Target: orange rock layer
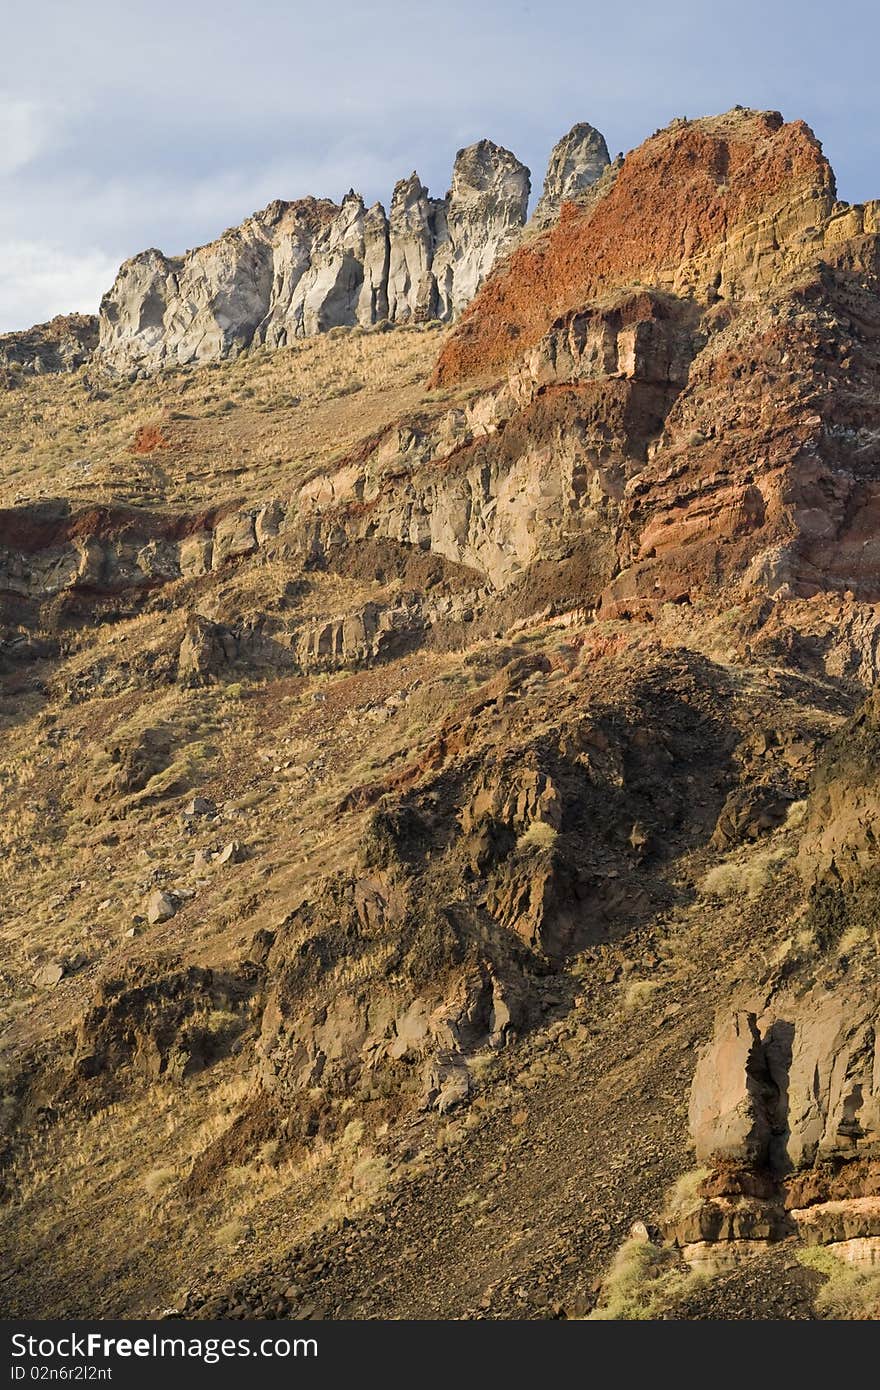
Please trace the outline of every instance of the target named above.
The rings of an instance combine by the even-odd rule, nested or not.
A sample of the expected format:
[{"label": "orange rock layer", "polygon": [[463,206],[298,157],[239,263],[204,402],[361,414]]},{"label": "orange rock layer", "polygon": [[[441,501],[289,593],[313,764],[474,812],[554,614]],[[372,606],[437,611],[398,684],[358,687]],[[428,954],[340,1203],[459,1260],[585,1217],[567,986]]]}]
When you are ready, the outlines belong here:
[{"label": "orange rock layer", "polygon": [[605,192],[585,210],[567,203],[557,226],[521,248],[490,278],[468,309],[437,363],[434,381],[440,386],[501,373],[523,348],[535,344],[560,314],[621,286],[641,281],[677,290],[689,289],[703,299],[730,288],[724,280],[745,283],[758,277],[763,252],[773,248],[775,223],[784,227],[787,239],[816,226],[831,213],[835,198],[834,175],[815,136],[802,121],[785,124],[778,113],[737,112],[694,122],[680,121],[655,135],[627,157]]}]

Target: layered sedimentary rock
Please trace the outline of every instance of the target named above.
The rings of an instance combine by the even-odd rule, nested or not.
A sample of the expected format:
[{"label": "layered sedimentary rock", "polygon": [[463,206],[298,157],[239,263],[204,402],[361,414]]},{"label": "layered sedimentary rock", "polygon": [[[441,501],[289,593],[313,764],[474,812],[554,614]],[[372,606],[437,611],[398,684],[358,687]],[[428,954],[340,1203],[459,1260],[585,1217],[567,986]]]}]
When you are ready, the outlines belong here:
[{"label": "layered sedimentary rock", "polygon": [[563,201],[575,201],[600,178],[610,163],[607,145],[602,134],[588,123],[578,123],[558,142],[551,153],[542,193],[532,218],[535,228],[545,228],[557,220]]},{"label": "layered sedimentary rock", "polygon": [[[643,402],[647,381],[668,385],[657,428],[623,446],[621,481],[608,514],[615,529],[613,572],[598,600],[606,616],[648,615],[665,601],[685,602],[706,589],[738,582],[780,598],[834,590],[874,602],[880,595],[880,568],[875,555],[877,399],[871,385],[880,364],[880,223],[877,203],[851,207],[836,201],[833,174],[811,132],[800,122],[785,125],[778,114],[735,110],[722,117],[672,124],[606,173],[583,208],[567,202],[559,223],[518,248],[484,284],[440,355],[434,384],[484,383],[500,414],[518,414],[502,403],[512,392],[520,409],[531,411],[543,394],[545,411],[559,413],[560,440],[585,441],[565,398],[574,386],[584,409],[602,414],[614,395]],[[603,472],[617,447],[614,430],[601,457]],[[622,328],[608,337],[612,307]]]},{"label": "layered sedimentary rock", "polygon": [[388,217],[380,203],[367,209],[361,196],[350,190],[340,205],[310,198],[293,203],[276,202],[210,244],[174,259],[150,249],[126,262],[101,305],[99,359],[102,365],[117,372],[152,372],[166,364],[210,361],[236,354],[253,343],[273,347],[336,327],[452,318],[464,307],[497,260],[508,252],[525,223],[530,186],[528,170],[508,151],[485,140],[457,153],[451,188],[445,199],[432,199],[415,174],[397,184]]},{"label": "layered sedimentary rock", "polygon": [[785,990],[759,1013],[743,1011],[720,1019],[713,1040],[703,1052],[695,1072],[690,1104],[690,1126],[698,1162],[707,1172],[693,1203],[670,1223],[669,1232],[693,1264],[710,1268],[737,1262],[778,1240],[797,1235],[808,1244],[823,1244],[849,1263],[871,1267],[880,1262],[880,1053],[878,1046],[880,1000],[862,977],[832,988],[818,985],[804,994]]},{"label": "layered sedimentary rock", "polygon": [[835,209],[835,178],[817,140],[803,122],[784,123],[780,114],[736,110],[719,117],[673,123],[627,156],[599,200],[583,209],[571,207],[557,225],[519,249],[482,290],[440,358],[434,379],[440,384],[499,374],[522,349],[537,343],[558,316],[625,285],[643,283],[705,303],[768,287],[786,267],[804,263],[823,243],[823,231]]},{"label": "layered sedimentary rock", "polygon": [[[287,543],[316,562],[351,541],[387,542],[425,550],[476,572],[497,591],[510,590],[538,575],[546,601],[578,603],[610,617],[651,617],[660,607],[726,588],[779,600],[830,591],[880,601],[880,561],[873,535],[880,512],[875,472],[880,410],[873,384],[880,366],[877,206],[851,207],[834,202],[832,173],[808,128],[767,113],[735,111],[723,117],[672,125],[603,177],[596,199],[519,249],[484,286],[440,357],[436,380],[480,382],[486,360],[504,375],[462,406],[397,423],[280,502]],[[385,265],[395,314],[417,318],[443,307],[439,265],[477,267],[477,254],[453,261],[478,226],[476,208],[491,184],[494,244],[502,248],[525,196],[524,172],[509,155],[482,144],[462,154],[444,215],[415,176],[398,186],[386,241],[382,214],[351,193],[338,213],[326,204],[283,206],[247,225],[253,262],[276,288],[276,307],[255,324],[254,335],[271,342],[345,322],[368,322],[387,307],[380,292]],[[122,363],[137,344],[152,344],[154,365],[172,342],[159,324],[119,343]],[[226,259],[222,241],[207,249],[215,285],[224,269],[240,264],[238,231],[235,254]],[[207,355],[235,350],[237,329],[204,337]],[[231,287],[245,305],[260,275]],[[268,229],[284,234],[283,255],[271,247]],[[195,327],[187,325],[181,341],[194,351]],[[186,273],[195,276],[200,253],[192,253]],[[314,234],[308,267],[301,247]]]}]

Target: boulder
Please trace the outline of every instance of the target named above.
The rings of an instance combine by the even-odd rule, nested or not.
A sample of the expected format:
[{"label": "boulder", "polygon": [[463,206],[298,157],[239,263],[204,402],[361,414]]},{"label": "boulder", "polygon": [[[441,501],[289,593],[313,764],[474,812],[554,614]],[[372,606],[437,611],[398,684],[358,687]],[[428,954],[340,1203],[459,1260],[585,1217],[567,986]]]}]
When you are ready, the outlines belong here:
[{"label": "boulder", "polygon": [[213,861],[216,865],[236,864],[244,861],[247,857],[247,853],[245,847],[237,840],[232,840],[217,854]]},{"label": "boulder", "polygon": [[689,1110],[689,1124],[698,1162],[702,1164],[718,1158],[735,1158],[757,1164],[765,1160],[770,1137],[769,1103],[773,1088],[754,1012],[739,1011],[724,1020],[717,1029],[711,1044],[700,1056],[692,1085]]},{"label": "boulder", "polygon": [[176,896],[166,891],[157,889],[149,896],[146,913],[148,924],[153,925],[162,924],[175,916],[179,909],[180,904]]},{"label": "boulder", "polygon": [[32,979],[33,985],[38,988],[54,988],[66,974],[64,962],[48,962],[40,967],[35,973]]}]

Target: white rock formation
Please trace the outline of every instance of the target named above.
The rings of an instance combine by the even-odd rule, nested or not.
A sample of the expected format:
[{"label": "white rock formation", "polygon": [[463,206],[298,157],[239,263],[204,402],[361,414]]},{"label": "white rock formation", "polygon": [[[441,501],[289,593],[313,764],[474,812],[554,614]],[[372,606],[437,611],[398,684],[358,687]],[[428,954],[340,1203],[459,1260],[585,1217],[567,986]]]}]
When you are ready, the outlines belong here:
[{"label": "white rock formation", "polygon": [[509,151],[485,139],[457,153],[451,187],[447,199],[447,238],[435,255],[433,268],[438,292],[439,318],[452,319],[467,305],[496,262],[513,248],[525,223],[530,191],[530,171]]},{"label": "white rock formation", "polygon": [[388,229],[384,211],[379,204],[367,211],[362,197],[350,189],[337,213],[312,243],[310,265],[299,281],[286,314],[285,322],[288,337],[310,336],[338,326],[369,325],[387,316]]},{"label": "white rock formation", "polygon": [[598,179],[611,162],[605,140],[599,131],[587,123],[578,123],[558,142],[551,153],[541,197],[536,207],[533,220],[537,228],[549,225],[558,217],[562,201],[575,200]]},{"label": "white rock formation", "polygon": [[389,319],[395,322],[424,321],[437,317],[437,302],[436,283],[432,267],[437,244],[447,239],[445,200],[430,198],[427,189],[414,171],[410,178],[397,182],[393,194],[389,219],[390,251],[387,294]]},{"label": "white rock formation", "polygon": [[273,276],[267,312],[255,335],[256,339],[270,347],[284,346],[294,334],[291,324],[293,318],[292,307],[303,277],[310,268],[314,243],[330,226],[339,213],[337,206],[328,200],[317,200],[309,198],[291,204],[277,203],[269,206],[277,211],[277,217],[273,217],[273,226],[278,230],[273,245]]},{"label": "white rock formation", "polygon": [[[148,374],[166,365],[206,362],[234,355],[254,343],[275,347],[339,326],[369,326],[387,319],[394,323],[452,319],[465,307],[498,260],[514,247],[525,224],[530,188],[529,171],[506,149],[484,140],[457,153],[449,194],[443,199],[432,198],[415,173],[395,186],[389,217],[379,203],[367,209],[361,196],[351,190],[340,204],[309,198],[290,203],[276,201],[212,243],[173,259],[151,249],[125,262],[101,305],[98,361],[110,370],[129,375]],[[561,198],[587,186],[608,162],[603,139],[591,126],[578,126],[555,148],[540,207],[548,218]]]}]

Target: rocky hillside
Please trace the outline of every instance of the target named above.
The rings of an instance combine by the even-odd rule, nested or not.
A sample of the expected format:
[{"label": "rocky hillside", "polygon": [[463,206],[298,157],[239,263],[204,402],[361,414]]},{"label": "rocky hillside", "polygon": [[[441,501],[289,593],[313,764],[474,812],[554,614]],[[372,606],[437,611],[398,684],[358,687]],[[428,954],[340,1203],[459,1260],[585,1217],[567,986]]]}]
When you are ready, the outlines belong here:
[{"label": "rocky hillside", "polygon": [[[443,248],[394,233],[441,219],[416,179],[399,186],[387,231],[360,203],[282,205],[172,268],[155,252],[113,342],[143,358],[107,361],[107,301],[98,353],[70,377],[27,376],[1,399],[6,447],[0,520],[0,792],[3,798],[4,1243],[11,1255],[0,1293],[5,1313],[270,1317],[871,1317],[880,1304],[880,1010],[875,825],[880,801],[876,696],[880,626],[877,501],[880,320],[877,207],[840,204],[822,148],[804,124],[743,110],[672,126],[614,165],[589,126],[558,147],[533,224],[522,232],[522,167],[492,153],[493,212],[465,197],[486,170],[487,147],[462,154],[443,219],[459,229]],[[337,335],[299,338],[307,305],[346,304]],[[360,272],[323,279],[344,211]],[[496,256],[448,258],[453,247],[505,245],[513,229],[521,241],[476,290]],[[214,314],[218,286],[231,286],[248,353]],[[449,331],[420,321],[442,282],[450,315],[477,293]],[[393,284],[398,328],[375,325],[374,291]]]}]

